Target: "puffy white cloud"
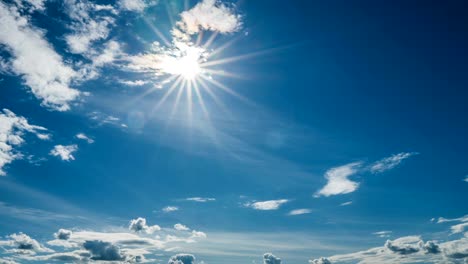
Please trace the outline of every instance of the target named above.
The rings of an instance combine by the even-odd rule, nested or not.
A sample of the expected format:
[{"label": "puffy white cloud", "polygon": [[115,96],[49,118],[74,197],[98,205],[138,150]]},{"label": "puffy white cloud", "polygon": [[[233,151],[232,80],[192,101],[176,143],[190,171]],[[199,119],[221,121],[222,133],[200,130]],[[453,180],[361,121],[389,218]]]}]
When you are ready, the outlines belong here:
[{"label": "puffy white cloud", "polygon": [[178,254],[173,256],[169,259],[168,264],[194,264],[196,259],[194,255],[188,254]]},{"label": "puffy white cloud", "polygon": [[75,144],[71,145],[65,145],[67,146],[61,145],[57,145],[50,151],[50,155],[58,157],[65,161],[75,160],[74,155],[73,157],[72,153],[77,151],[78,150],[78,146]]},{"label": "puffy white cloud", "polygon": [[25,10],[30,12],[37,11],[41,11],[45,10],[45,4],[46,0],[17,0],[15,1],[19,9]]},{"label": "puffy white cloud", "polygon": [[174,229],[175,229],[179,231],[187,231],[191,229],[186,226],[182,224],[178,223],[174,225]]},{"label": "puffy white cloud", "polygon": [[179,208],[175,206],[166,206],[168,207],[164,207],[162,210],[167,213],[177,211],[179,210]]},{"label": "puffy white cloud", "polygon": [[236,32],[241,27],[240,16],[235,14],[233,9],[216,0],[204,0],[196,5],[191,9],[180,14],[181,20],[177,24],[185,33],[190,34],[198,33],[202,30],[208,30],[223,33],[229,33]]},{"label": "puffy white cloud", "polygon": [[33,255],[37,253],[50,253],[54,251],[42,245],[34,239],[23,233],[19,233],[17,234],[12,234],[7,236],[8,240],[0,241],[0,246],[4,246],[10,248],[6,251],[10,253],[24,254],[28,254]]},{"label": "puffy white cloud", "polygon": [[281,259],[277,257],[271,253],[265,253],[263,256],[263,263],[266,264],[281,264]]},{"label": "puffy white cloud", "polygon": [[70,102],[76,99],[80,95],[79,91],[69,87],[73,78],[77,77],[77,73],[70,67],[65,64],[60,55],[55,52],[53,48],[46,40],[43,31],[30,25],[27,17],[21,15],[15,7],[8,6],[4,3],[0,1],[0,42],[11,55],[7,70],[22,76],[25,83],[36,97],[42,101],[42,104],[56,110],[65,111],[70,108]]},{"label": "puffy white cloud", "polygon": [[202,203],[211,201],[215,201],[216,200],[215,198],[203,197],[190,197],[185,199],[188,201],[201,202],[202,202]]},{"label": "puffy white cloud", "polygon": [[71,237],[72,231],[65,229],[59,229],[58,232],[54,233],[54,237],[61,240],[67,240]]},{"label": "puffy white cloud", "polygon": [[0,258],[0,264],[19,264],[19,263],[9,259]]},{"label": "puffy white cloud", "polygon": [[250,202],[243,204],[247,207],[254,208],[252,209],[259,210],[276,210],[280,208],[280,206],[290,201],[287,199],[279,199],[277,200],[272,200],[256,202]]},{"label": "puffy white cloud", "polygon": [[203,238],[207,238],[207,237],[206,233],[200,231],[192,230],[192,232],[190,238],[191,239]]},{"label": "puffy white cloud", "polygon": [[389,157],[384,158],[378,161],[371,165],[369,169],[373,173],[381,173],[394,168],[399,165],[402,161],[408,158],[417,154],[417,153],[413,152],[409,153],[410,152],[404,152],[396,154],[395,154]]},{"label": "puffy white cloud", "polygon": [[358,172],[358,168],[361,166],[361,162],[354,162],[342,166],[336,167],[331,169],[326,172],[325,177],[328,181],[326,185],[315,194],[315,197],[323,196],[327,196],[351,193],[358,189],[360,183],[347,179],[351,176]]},{"label": "puffy white cloud", "polygon": [[308,209],[294,209],[296,210],[292,210],[287,214],[290,215],[297,215],[308,214],[312,212],[312,210]]},{"label": "puffy white cloud", "polygon": [[124,260],[125,259],[123,255],[121,254],[120,249],[119,247],[109,242],[106,242],[98,240],[95,240],[91,241],[86,241],[83,245],[84,249],[88,250],[92,255],[91,258],[93,260],[116,261]]},{"label": "puffy white cloud", "polygon": [[83,133],[78,133],[75,137],[79,139],[84,140],[90,144],[94,143],[94,140]]},{"label": "puffy white cloud", "polygon": [[156,231],[157,231],[161,230],[160,226],[156,225],[150,226],[148,226],[145,218],[143,218],[139,217],[139,218],[131,220],[129,226],[129,230],[136,232],[144,232],[148,234],[152,234]]},{"label": "puffy white cloud", "polygon": [[3,169],[4,166],[10,163],[14,160],[22,157],[20,153],[14,150],[14,146],[21,145],[24,141],[23,137],[24,132],[34,133],[38,138],[43,140],[49,138],[49,134],[44,134],[47,130],[46,128],[39,126],[29,124],[27,120],[23,116],[18,116],[14,113],[7,109],[3,109],[3,112],[0,112],[0,176],[6,175],[6,173]]},{"label": "puffy white cloud", "polygon": [[392,240],[387,240],[384,246],[392,252],[404,255],[411,254],[418,252],[420,249],[421,238],[418,236],[407,236],[409,237],[404,237],[391,241]]},{"label": "puffy white cloud", "polygon": [[332,263],[329,259],[322,257],[318,259],[316,259],[310,260],[309,263],[312,264],[332,264]]}]

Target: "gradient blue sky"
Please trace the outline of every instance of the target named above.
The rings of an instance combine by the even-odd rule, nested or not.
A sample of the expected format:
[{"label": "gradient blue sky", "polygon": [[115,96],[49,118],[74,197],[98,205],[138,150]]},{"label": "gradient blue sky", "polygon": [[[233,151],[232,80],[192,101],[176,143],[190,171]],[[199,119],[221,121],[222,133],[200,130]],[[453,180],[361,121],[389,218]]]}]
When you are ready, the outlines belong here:
[{"label": "gradient blue sky", "polygon": [[[288,264],[319,263],[466,263],[468,259],[468,156],[467,31],[466,4],[458,1],[441,2],[423,1],[243,1],[123,0],[113,1],[1,0],[0,5],[0,107],[0,167],[0,263],[35,263],[130,262],[167,263],[171,256],[182,253],[195,255],[196,263],[189,258],[169,263],[232,264],[243,263]],[[196,53],[203,71],[192,80],[185,75],[184,53],[202,47],[204,54]],[[157,64],[168,57],[175,59],[175,69]],[[116,255],[106,256],[102,250],[115,251]],[[58,229],[70,235],[60,238]]]}]

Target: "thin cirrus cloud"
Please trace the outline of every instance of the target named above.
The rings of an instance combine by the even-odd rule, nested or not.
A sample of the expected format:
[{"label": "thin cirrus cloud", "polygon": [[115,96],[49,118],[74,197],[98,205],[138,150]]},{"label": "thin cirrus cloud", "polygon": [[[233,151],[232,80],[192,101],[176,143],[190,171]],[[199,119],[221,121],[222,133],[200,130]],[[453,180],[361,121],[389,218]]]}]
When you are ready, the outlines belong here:
[{"label": "thin cirrus cloud", "polygon": [[294,209],[296,210],[292,210],[287,214],[293,216],[298,215],[309,214],[313,211],[310,209]]},{"label": "thin cirrus cloud", "polygon": [[0,113],[0,176],[5,176],[4,166],[17,159],[22,158],[22,154],[14,149],[25,142],[23,135],[26,132],[32,133],[42,140],[46,140],[50,138],[50,134],[47,134],[47,129],[43,127],[29,124],[26,118],[19,116],[7,109],[3,109]]},{"label": "thin cirrus cloud", "polygon": [[70,88],[70,84],[74,78],[78,75],[72,68],[64,63],[61,56],[55,52],[51,45],[45,39],[43,31],[31,25],[28,17],[21,15],[16,8],[10,6],[0,1],[0,44],[6,46],[11,56],[6,66],[6,70],[22,77],[25,83],[31,90],[35,97],[41,100],[43,105],[59,111],[64,111],[70,109],[70,102],[74,100],[79,96],[80,92],[76,89]]},{"label": "thin cirrus cloud", "polygon": [[215,198],[203,197],[190,197],[185,199],[186,201],[190,201],[203,203],[212,201],[216,201],[216,199]]},{"label": "thin cirrus cloud", "polygon": [[384,158],[372,164],[369,168],[369,170],[373,173],[381,173],[394,168],[400,164],[403,160],[407,159],[412,156],[419,154],[415,152],[403,152],[396,154],[392,155],[389,157]]},{"label": "thin cirrus cloud", "polygon": [[173,206],[168,206],[166,207],[165,207],[161,210],[164,212],[168,213],[176,211],[180,210],[179,209],[179,207]]},{"label": "thin cirrus cloud", "polygon": [[290,201],[291,200],[285,199],[280,199],[276,200],[272,200],[255,202],[249,202],[244,204],[245,207],[248,207],[257,210],[261,210],[265,211],[270,210],[277,210],[284,204]]},{"label": "thin cirrus cloud", "polygon": [[90,144],[94,143],[94,139],[90,138],[90,137],[83,133],[79,133],[74,136],[77,138],[83,140]]},{"label": "thin cirrus cloud", "polygon": [[50,151],[50,155],[58,157],[62,160],[65,161],[70,161],[75,160],[75,158],[72,154],[78,150],[78,146],[75,144],[72,145],[57,145]]}]

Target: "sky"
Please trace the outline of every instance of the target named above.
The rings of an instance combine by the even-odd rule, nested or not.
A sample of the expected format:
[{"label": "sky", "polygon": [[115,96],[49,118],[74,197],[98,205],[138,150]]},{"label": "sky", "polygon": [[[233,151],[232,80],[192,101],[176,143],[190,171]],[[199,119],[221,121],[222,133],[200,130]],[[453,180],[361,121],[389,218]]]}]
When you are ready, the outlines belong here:
[{"label": "sky", "polygon": [[300,264],[361,263],[468,263],[468,131],[467,18],[463,1],[365,1],[95,0],[1,0],[0,13],[0,264],[34,263]]}]

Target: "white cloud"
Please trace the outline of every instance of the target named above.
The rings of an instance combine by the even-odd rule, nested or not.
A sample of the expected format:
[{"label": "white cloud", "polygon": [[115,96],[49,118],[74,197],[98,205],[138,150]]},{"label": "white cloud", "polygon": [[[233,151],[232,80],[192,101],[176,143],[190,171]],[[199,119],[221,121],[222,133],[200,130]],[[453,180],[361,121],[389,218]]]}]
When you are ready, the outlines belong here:
[{"label": "white cloud", "polygon": [[464,177],[466,178],[463,179],[463,181],[468,183],[468,175]]},{"label": "white cloud", "polygon": [[215,201],[216,200],[215,198],[203,197],[189,197],[191,198],[186,198],[187,201],[202,202],[202,203],[211,201]]},{"label": "white cloud", "polygon": [[241,24],[239,15],[234,14],[233,9],[228,7],[219,1],[215,0],[204,0],[196,5],[191,9],[180,14],[182,20],[176,23],[186,34],[194,34],[198,33],[202,30],[208,30],[223,33],[230,33],[235,32],[240,29]]},{"label": "white cloud", "polygon": [[25,10],[30,12],[37,11],[41,11],[45,10],[45,4],[46,0],[15,0],[16,3],[19,9]]},{"label": "white cloud", "polygon": [[129,226],[129,230],[136,232],[144,232],[148,234],[152,234],[156,231],[160,231],[161,229],[159,225],[148,226],[146,222],[146,219],[144,218],[139,217],[139,218],[131,220]]},{"label": "white cloud", "polygon": [[352,204],[353,202],[352,201],[348,201],[348,202],[341,203],[340,206],[347,206]]},{"label": "white cloud", "polygon": [[169,212],[178,211],[179,209],[178,207],[174,206],[168,206],[162,209],[162,210],[167,213]]},{"label": "white cloud", "polygon": [[74,155],[73,157],[72,153],[77,151],[78,150],[78,146],[75,144],[71,145],[65,145],[67,146],[61,145],[57,145],[50,151],[50,155],[58,157],[65,161],[75,160]]},{"label": "white cloud", "polygon": [[287,214],[290,215],[297,215],[308,214],[312,212],[312,210],[308,209],[296,209],[291,211]]},{"label": "white cloud", "polygon": [[325,177],[328,181],[326,185],[320,190],[315,194],[315,197],[323,196],[327,196],[351,193],[358,189],[359,183],[350,180],[347,178],[357,173],[358,169],[361,165],[361,162],[353,162],[343,166],[337,167],[331,169],[326,172]]},{"label": "white cloud", "polygon": [[118,2],[120,9],[129,11],[140,12],[144,11],[145,8],[156,5],[159,2],[155,0],[121,0]]},{"label": "white cloud", "polygon": [[54,251],[42,245],[37,241],[33,239],[27,235],[22,233],[12,234],[7,236],[7,240],[0,241],[0,246],[4,246],[11,249],[6,250],[8,253],[25,254],[33,255],[37,253],[49,253]]},{"label": "white cloud", "polygon": [[79,139],[84,140],[90,144],[94,143],[94,140],[83,133],[78,133],[75,137]]},{"label": "white cloud", "polygon": [[393,231],[379,231],[377,232],[371,233],[378,236],[382,238],[389,237],[392,232]]},{"label": "white cloud", "polygon": [[19,152],[14,150],[14,146],[18,146],[24,143],[23,134],[25,132],[33,133],[40,139],[44,140],[49,138],[49,135],[40,133],[41,132],[45,132],[48,130],[45,128],[40,126],[30,125],[26,119],[22,116],[18,116],[14,113],[7,109],[3,109],[3,112],[0,112],[0,176],[6,175],[6,172],[3,170],[4,166],[12,162],[13,160],[21,158],[23,156]]},{"label": "white cloud", "polygon": [[174,225],[174,229],[175,229],[179,231],[187,231],[191,229],[186,226],[182,224],[178,223]]},{"label": "white cloud", "polygon": [[332,264],[328,258],[320,257],[322,258],[311,260],[308,262],[311,264]]},{"label": "white cloud", "polygon": [[195,264],[195,260],[196,260],[195,256],[190,254],[181,253],[173,256],[169,259],[168,264]]},{"label": "white cloud", "polygon": [[280,208],[280,206],[290,201],[287,199],[280,199],[278,200],[274,200],[255,202],[249,202],[245,204],[243,204],[247,207],[254,208],[252,209],[259,210],[276,210]]},{"label": "white cloud", "polygon": [[452,234],[454,234],[461,233],[465,231],[465,229],[468,229],[468,215],[466,215],[458,218],[449,219],[441,217],[440,216],[437,222],[437,223],[441,223],[454,222],[458,222],[460,223],[452,226],[451,227]]},{"label": "white cloud", "polygon": [[125,85],[130,86],[142,86],[146,84],[147,84],[147,82],[142,80],[137,80],[133,81],[127,80],[120,80],[119,82]]},{"label": "white cloud", "polygon": [[53,48],[46,40],[43,31],[30,25],[27,17],[21,15],[16,8],[8,6],[0,1],[0,42],[12,56],[8,65],[8,70],[18,75],[21,75],[26,84],[37,98],[42,100],[42,104],[56,110],[65,111],[70,108],[70,102],[76,99],[79,95],[79,91],[69,87],[72,79],[78,75],[72,68],[64,64],[60,55],[55,52]]},{"label": "white cloud", "polygon": [[65,229],[59,229],[58,232],[54,233],[54,237],[57,239],[63,240],[67,240],[71,237],[72,231]]},{"label": "white cloud", "polygon": [[376,162],[370,166],[370,171],[373,173],[381,173],[394,168],[399,165],[402,161],[408,158],[417,154],[417,153],[413,152],[409,153],[410,152],[404,152],[396,154],[395,154],[389,157],[384,158]]},{"label": "white cloud", "polygon": [[281,264],[282,260],[271,253],[265,253],[263,256],[263,264]]}]

